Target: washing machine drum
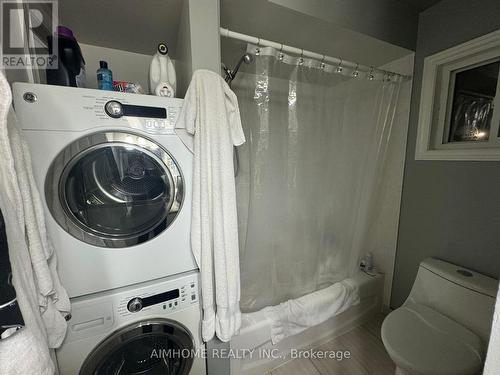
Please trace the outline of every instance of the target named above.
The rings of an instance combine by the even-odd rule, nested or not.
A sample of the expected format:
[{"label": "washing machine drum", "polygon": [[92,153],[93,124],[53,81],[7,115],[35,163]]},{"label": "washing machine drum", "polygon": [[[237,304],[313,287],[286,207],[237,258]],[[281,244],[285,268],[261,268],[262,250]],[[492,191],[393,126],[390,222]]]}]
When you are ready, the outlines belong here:
[{"label": "washing machine drum", "polygon": [[149,375],[185,375],[189,374],[196,353],[192,337],[188,330],[177,322],[165,319],[158,319],[151,321],[134,323],[114,333],[97,346],[84,363],[80,371],[80,375],[130,375],[134,374]]},{"label": "washing machine drum", "polygon": [[164,230],[172,223],[180,209],[182,202],[182,176],[176,162],[171,155],[157,144],[140,136],[124,133],[99,133],[82,138],[65,148],[56,158],[49,169],[45,189],[47,203],[52,214],[61,227],[73,236],[93,245],[108,247],[123,247],[135,245],[153,238]]}]

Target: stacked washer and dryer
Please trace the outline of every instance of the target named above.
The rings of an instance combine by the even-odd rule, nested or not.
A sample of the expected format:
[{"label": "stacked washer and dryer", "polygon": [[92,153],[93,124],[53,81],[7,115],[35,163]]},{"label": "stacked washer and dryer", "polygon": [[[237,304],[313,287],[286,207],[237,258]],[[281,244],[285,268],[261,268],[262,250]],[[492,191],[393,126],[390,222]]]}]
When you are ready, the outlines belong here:
[{"label": "stacked washer and dryer", "polygon": [[45,203],[47,228],[57,253],[59,275],[71,298],[72,310],[66,339],[56,353],[60,375],[89,374],[140,374],[199,375],[206,374],[204,357],[196,354],[203,352],[200,330],[201,313],[199,304],[198,271],[190,247],[192,155],[173,130],[183,102],[178,99],[65,87],[16,83],[13,88],[15,109],[25,138],[31,150],[36,183]]}]

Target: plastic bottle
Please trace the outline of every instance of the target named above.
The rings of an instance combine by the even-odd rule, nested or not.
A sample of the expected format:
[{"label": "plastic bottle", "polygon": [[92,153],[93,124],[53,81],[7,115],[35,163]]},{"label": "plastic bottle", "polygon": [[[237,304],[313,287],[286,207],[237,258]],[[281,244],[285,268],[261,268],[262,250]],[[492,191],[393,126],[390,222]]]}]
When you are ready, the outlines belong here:
[{"label": "plastic bottle", "polygon": [[[79,45],[73,34],[72,30],[64,26],[58,26],[54,35],[48,37],[49,54],[56,56],[55,62],[57,63],[57,68],[50,66],[46,68],[46,78],[48,84],[77,87],[85,87],[86,83],[85,68],[85,62]],[[57,51],[54,51],[54,39],[57,38]]]},{"label": "plastic bottle", "polygon": [[106,61],[100,61],[100,67],[97,71],[97,76],[98,88],[101,90],[113,91],[113,81],[112,72],[109,68],[108,70],[108,65]]},{"label": "plastic bottle", "polygon": [[169,97],[175,97],[176,87],[176,74],[174,66],[168,55],[168,48],[164,43],[160,43],[150,65],[150,91],[153,95]]}]

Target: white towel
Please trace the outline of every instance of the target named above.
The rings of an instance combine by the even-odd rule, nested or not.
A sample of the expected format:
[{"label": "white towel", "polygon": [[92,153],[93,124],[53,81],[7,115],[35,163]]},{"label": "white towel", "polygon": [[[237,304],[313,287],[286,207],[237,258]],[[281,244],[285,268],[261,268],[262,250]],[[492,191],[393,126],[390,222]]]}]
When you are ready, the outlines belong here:
[{"label": "white towel", "polygon": [[13,280],[22,314],[27,326],[12,336],[12,341],[2,339],[0,353],[0,373],[12,373],[10,367],[13,360],[17,365],[20,357],[25,359],[18,373],[29,373],[21,370],[33,367],[32,373],[43,373],[52,371],[50,357],[45,358],[50,348],[57,348],[63,341],[67,326],[64,316],[70,312],[70,305],[68,295],[60,283],[56,270],[56,260],[54,251],[47,238],[43,210],[39,194],[34,183],[29,152],[16,127],[16,119],[11,107],[11,90],[4,76],[0,72],[0,158],[2,162],[0,166],[0,190],[2,194],[2,208],[8,232],[9,254],[11,258]]},{"label": "white towel", "polygon": [[500,286],[496,302],[496,306],[493,318],[492,328],[491,333],[486,361],[484,371],[484,375],[496,375],[500,374]]},{"label": "white towel", "polygon": [[296,299],[290,300],[275,306],[266,307],[262,310],[271,322],[271,332],[270,332],[272,343],[276,344],[285,338],[299,333],[310,327],[315,326],[324,322],[330,318],[341,313],[354,305],[359,303],[359,291],[356,282],[351,279],[346,279],[328,287],[309,294]]},{"label": "white towel", "polygon": [[[244,143],[245,139],[241,125],[238,104],[236,96],[220,76],[213,72],[199,69],[193,75],[176,128],[179,135],[185,140],[187,134],[194,137],[193,191],[191,235],[192,251],[200,269],[201,279],[203,315],[202,326],[202,336],[204,341],[209,341],[215,333],[220,340],[227,342],[239,330],[241,323],[240,302],[240,275],[236,199],[233,158],[233,147]],[[192,142],[186,141],[188,147]]]},{"label": "white towel", "polygon": [[2,182],[0,192],[0,205],[4,217],[14,284],[16,289],[16,297],[25,322],[25,327],[14,333],[6,339],[0,340],[0,374],[11,375],[17,374],[21,375],[30,374],[54,374],[55,368],[54,364],[51,360],[48,344],[47,332],[39,310],[38,295],[25,238],[22,230],[19,226],[16,201],[10,199],[10,194],[14,190],[10,187],[6,189],[7,184],[14,184],[11,176],[5,173],[6,168],[0,167],[0,179],[11,182]]}]

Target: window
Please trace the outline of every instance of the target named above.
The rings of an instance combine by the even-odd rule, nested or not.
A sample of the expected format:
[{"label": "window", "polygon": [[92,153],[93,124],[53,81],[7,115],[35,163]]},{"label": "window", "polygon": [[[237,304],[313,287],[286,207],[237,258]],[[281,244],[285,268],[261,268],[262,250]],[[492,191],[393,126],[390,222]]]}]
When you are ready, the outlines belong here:
[{"label": "window", "polygon": [[479,38],[425,58],[424,67],[416,155],[416,160],[500,160],[500,30]]}]

